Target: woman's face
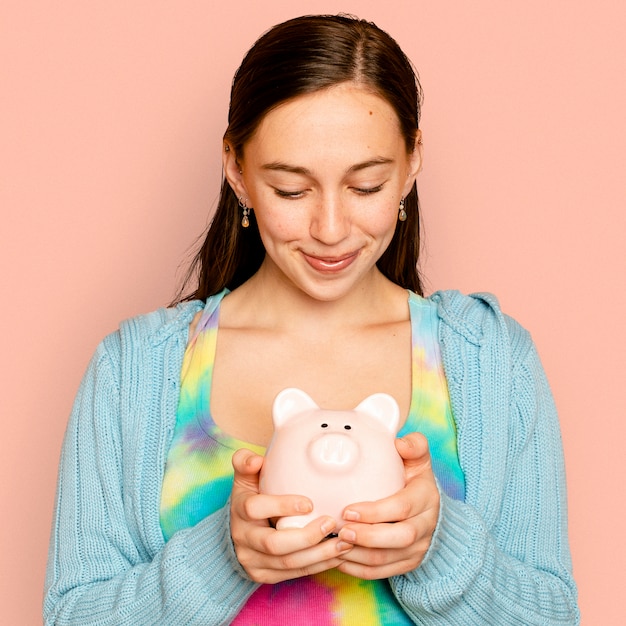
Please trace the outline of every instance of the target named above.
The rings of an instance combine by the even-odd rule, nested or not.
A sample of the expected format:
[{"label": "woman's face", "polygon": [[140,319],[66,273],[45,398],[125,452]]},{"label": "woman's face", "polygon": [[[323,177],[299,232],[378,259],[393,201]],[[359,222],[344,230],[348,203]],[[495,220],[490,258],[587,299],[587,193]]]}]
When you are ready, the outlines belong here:
[{"label": "woman's face", "polygon": [[386,100],[352,83],[343,84],[288,101],[267,114],[237,160],[232,150],[225,152],[225,173],[237,196],[245,199],[248,206],[253,208],[266,254],[262,269],[319,300],[336,300],[378,274],[376,263],[390,243],[397,223],[400,200],[410,191],[421,164],[421,145],[408,155],[396,113]]}]

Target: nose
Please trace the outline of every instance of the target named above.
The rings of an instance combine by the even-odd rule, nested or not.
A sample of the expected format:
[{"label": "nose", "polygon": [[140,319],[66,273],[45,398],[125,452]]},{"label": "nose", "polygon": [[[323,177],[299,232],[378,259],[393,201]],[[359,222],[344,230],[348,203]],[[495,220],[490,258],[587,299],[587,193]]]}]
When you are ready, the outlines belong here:
[{"label": "nose", "polygon": [[314,210],[311,221],[310,228],[310,233],[312,237],[326,245],[334,245],[341,242],[349,235],[350,229],[350,223],[349,216],[343,205],[340,196],[328,196],[322,198],[320,203]]},{"label": "nose", "polygon": [[353,438],[341,433],[331,433],[322,435],[311,441],[307,449],[307,454],[312,465],[319,471],[323,473],[339,473],[350,470],[357,462],[359,458],[359,447]]}]

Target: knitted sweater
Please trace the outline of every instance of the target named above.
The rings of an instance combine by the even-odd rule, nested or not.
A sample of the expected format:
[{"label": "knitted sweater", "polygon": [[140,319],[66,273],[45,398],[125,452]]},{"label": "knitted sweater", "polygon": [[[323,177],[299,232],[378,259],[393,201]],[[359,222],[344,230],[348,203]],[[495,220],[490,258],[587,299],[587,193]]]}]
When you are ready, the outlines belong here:
[{"label": "knitted sweater", "polygon": [[[158,516],[165,461],[175,423],[181,368],[190,321],[204,304],[196,301],[126,321],[100,344],[81,383],[64,440],[46,579],[44,606],[45,624],[88,626],[203,625],[229,624],[256,587],[238,563],[230,537],[228,505],[164,543]],[[442,355],[458,432],[459,459],[466,478],[466,502],[455,501],[441,492],[440,516],[428,553],[419,568],[389,580],[393,591],[414,623],[427,625],[576,625],[579,619],[567,534],[565,479],[560,434],[552,397],[536,352],[528,333],[501,312],[494,297],[483,293],[469,298],[456,292],[439,292],[432,296],[438,306]]]}]

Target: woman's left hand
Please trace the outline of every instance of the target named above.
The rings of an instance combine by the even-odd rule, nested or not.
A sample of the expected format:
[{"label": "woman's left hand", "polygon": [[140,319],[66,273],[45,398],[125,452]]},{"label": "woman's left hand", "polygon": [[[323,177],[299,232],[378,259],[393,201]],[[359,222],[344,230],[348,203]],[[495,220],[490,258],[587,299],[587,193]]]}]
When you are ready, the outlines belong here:
[{"label": "woman's left hand", "polygon": [[427,439],[419,433],[411,433],[403,438],[396,440],[396,446],[404,461],[406,484],[404,488],[392,496],[373,502],[356,503],[347,507],[344,512],[344,519],[350,521],[339,531],[339,540],[355,547],[341,557],[344,562],[337,567],[342,572],[363,579],[380,579],[402,574],[418,567],[429,547],[439,516],[440,497],[432,469]]}]

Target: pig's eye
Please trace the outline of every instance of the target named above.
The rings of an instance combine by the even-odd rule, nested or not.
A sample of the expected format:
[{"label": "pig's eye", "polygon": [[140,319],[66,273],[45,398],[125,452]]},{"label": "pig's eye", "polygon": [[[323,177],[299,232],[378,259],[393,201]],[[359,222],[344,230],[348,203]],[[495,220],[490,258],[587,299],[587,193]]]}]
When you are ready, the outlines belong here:
[{"label": "pig's eye", "polygon": [[326,423],[322,423],[321,426],[323,428],[327,428],[328,426],[328,424]]},{"label": "pig's eye", "polygon": [[351,426],[350,425],[346,425],[345,424],[344,429],[349,430],[351,430]]}]

